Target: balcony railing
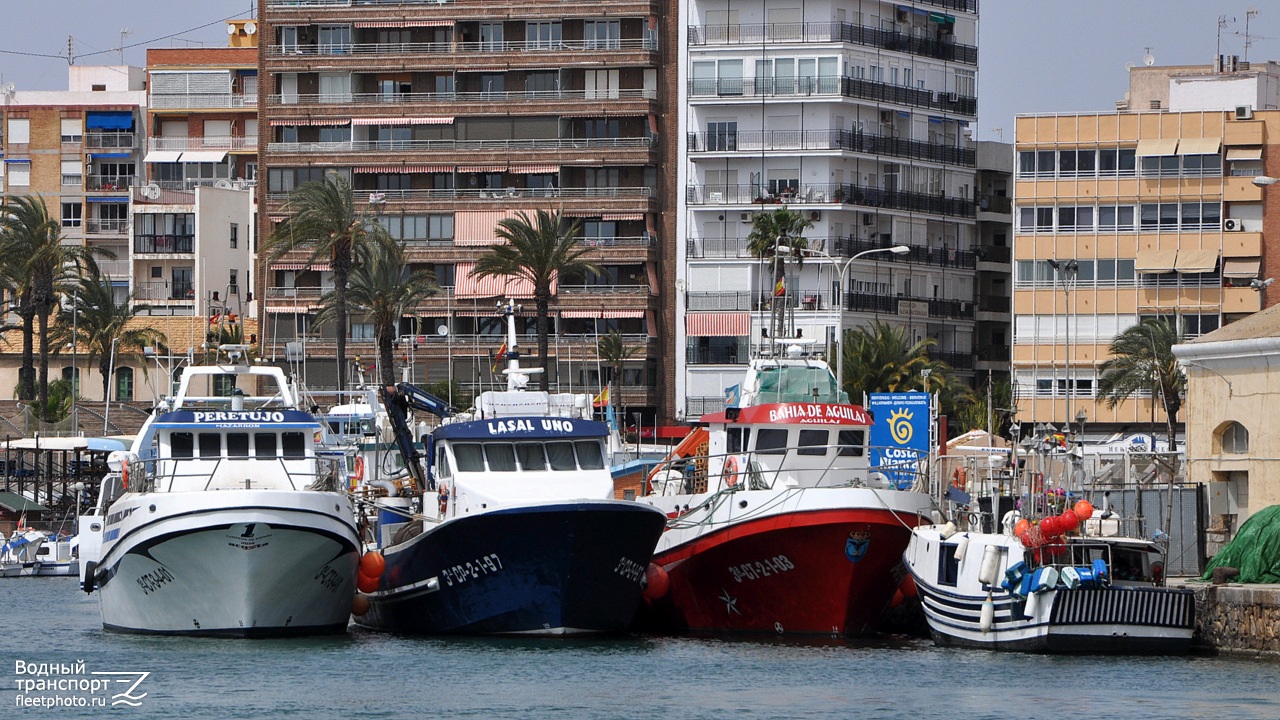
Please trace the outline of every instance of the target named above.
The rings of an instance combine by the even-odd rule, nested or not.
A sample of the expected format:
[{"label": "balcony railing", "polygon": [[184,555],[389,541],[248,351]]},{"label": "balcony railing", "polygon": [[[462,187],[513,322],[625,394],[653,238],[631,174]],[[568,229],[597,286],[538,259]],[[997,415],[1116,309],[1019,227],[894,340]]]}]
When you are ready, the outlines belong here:
[{"label": "balcony railing", "polygon": [[148,150],[174,151],[189,150],[236,150],[255,151],[258,146],[258,136],[216,136],[194,137],[153,137],[148,139]]},{"label": "balcony railing", "polygon": [[268,151],[274,153],[390,152],[413,152],[449,150],[464,151],[503,150],[618,149],[642,149],[652,146],[652,140],[647,137],[630,138],[565,138],[466,140],[377,140],[330,142],[273,142],[268,144]]},{"label": "balcony railing", "polygon": [[[506,190],[442,189],[412,189],[356,190],[357,194],[369,193],[371,203],[377,204],[396,201],[422,201],[472,199],[483,200],[487,199],[507,201],[522,198],[549,198],[636,199],[652,197],[652,191],[649,187],[631,186],[621,187],[514,188]],[[281,191],[268,191],[267,200],[286,200],[290,193]]]},{"label": "balcony railing", "polygon": [[569,285],[559,284],[558,292],[565,295],[582,294],[600,294],[625,295],[650,294],[650,289],[647,284],[639,285],[635,284],[621,285]]},{"label": "balcony railing", "polygon": [[564,101],[587,100],[595,101],[618,100],[656,100],[656,91],[643,89],[594,90],[532,90],[510,91],[377,93],[342,93],[278,95],[270,95],[267,102],[273,106],[308,105],[389,104],[434,103],[463,103],[521,101]]},{"label": "balcony railing", "polygon": [[689,152],[742,152],[747,153],[774,150],[840,150],[908,158],[973,167],[976,163],[976,150],[914,140],[871,135],[845,130],[825,130],[797,131],[713,132],[688,133],[687,144]]},{"label": "balcony railing", "polygon": [[86,178],[85,188],[91,191],[110,192],[125,191],[138,184],[138,178],[131,175],[91,175]]},{"label": "balcony railing", "polygon": [[927,356],[932,360],[944,362],[952,368],[960,370],[971,370],[974,366],[974,359],[971,353],[940,351],[930,347],[926,351]]},{"label": "balcony railing", "polygon": [[997,296],[980,294],[978,300],[977,309],[982,312],[1009,313],[1011,309],[1011,298],[1004,296]]},{"label": "balcony railing", "polygon": [[[917,245],[908,245],[910,251],[901,255],[894,253],[880,253],[866,259],[881,262],[899,262],[969,269],[976,268],[976,256],[974,252],[947,247],[937,247],[933,248]],[[890,239],[880,239],[876,241],[847,238],[833,238],[830,242],[830,255],[847,258],[861,252],[892,247],[897,244]]]},{"label": "balcony railing", "polygon": [[160,94],[152,93],[148,100],[151,109],[220,109],[257,108],[257,94],[205,93],[188,93]]},{"label": "balcony railing", "polygon": [[140,254],[162,254],[193,253],[193,235],[134,235],[133,252]]},{"label": "balcony railing", "polygon": [[460,60],[462,55],[489,53],[551,53],[614,50],[630,50],[653,51],[657,49],[657,41],[652,38],[621,38],[617,39],[592,39],[549,41],[410,42],[404,43],[361,43],[272,45],[265,46],[267,55],[283,57],[305,56],[386,55],[440,54],[447,53],[455,54],[454,60]]},{"label": "balcony railing", "polygon": [[1011,262],[1011,248],[1004,246],[988,246],[977,247],[974,252],[979,262],[1007,264]]},{"label": "balcony railing", "polygon": [[978,51],[976,47],[926,37],[833,21],[829,22],[718,25],[690,26],[689,31],[690,46],[735,45],[757,46],[779,43],[851,43],[948,61],[955,61],[973,65],[977,65]]},{"label": "balcony railing", "polygon": [[1004,196],[996,196],[980,195],[978,198],[978,207],[981,212],[987,212],[1007,214],[1011,214],[1012,210],[1012,199]]},{"label": "balcony railing", "polygon": [[136,148],[136,135],[132,133],[99,133],[91,132],[85,134],[83,139],[85,150],[101,150],[110,149],[115,150]]},{"label": "balcony railing", "polygon": [[127,233],[129,222],[128,218],[90,218],[86,220],[85,226],[88,233],[121,235]]},{"label": "balcony railing", "polygon": [[381,6],[402,5],[430,5],[450,3],[454,0],[266,0],[265,5],[272,8],[339,7]]},{"label": "balcony railing", "polygon": [[193,284],[189,282],[174,282],[161,280],[159,281],[147,281],[135,282],[134,291],[135,299],[142,301],[175,300],[194,300]]},{"label": "balcony railing", "polygon": [[756,293],[750,292],[689,292],[686,296],[686,308],[691,311],[747,311],[757,309],[757,305],[755,301]]},{"label": "balcony railing", "polygon": [[785,193],[779,196],[763,195],[758,185],[689,185],[685,196],[689,205],[697,205],[806,204],[823,204],[831,202],[867,207],[878,207],[962,217],[975,217],[975,205],[971,200],[914,192],[882,189],[846,183],[804,185],[793,194]]},{"label": "balcony railing", "polygon": [[909,106],[933,109],[956,114],[974,116],[977,108],[976,98],[952,93],[933,91],[856,78],[840,77],[802,77],[781,79],[764,77],[741,79],[694,79],[689,81],[688,90],[693,101],[700,97],[806,97],[826,95],[848,97]]},{"label": "balcony railing", "polygon": [[902,296],[886,296],[879,293],[845,293],[844,302],[844,309],[852,311],[871,312],[904,315],[924,315],[935,318],[964,319],[973,319],[973,303],[964,301],[945,299]]},{"label": "balcony railing", "polygon": [[736,347],[701,348],[691,344],[686,346],[686,363],[691,364],[736,364],[748,362],[748,351],[745,344],[741,350]]}]

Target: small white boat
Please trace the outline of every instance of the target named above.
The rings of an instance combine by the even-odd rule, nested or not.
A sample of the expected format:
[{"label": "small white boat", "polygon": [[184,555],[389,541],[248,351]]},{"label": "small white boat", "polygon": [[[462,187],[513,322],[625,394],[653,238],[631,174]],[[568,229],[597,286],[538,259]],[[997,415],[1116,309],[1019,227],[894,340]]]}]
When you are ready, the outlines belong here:
[{"label": "small white boat", "polygon": [[224,345],[218,350],[232,359],[232,363],[185,368],[177,395],[148,418],[130,451],[112,452],[95,510],[79,519],[83,589],[99,593],[104,628],[123,632],[251,637],[345,632],[354,596],[358,541],[353,504],[345,492],[341,464],[328,462],[318,417],[301,408],[295,388],[279,367],[233,362],[248,353],[247,345]]},{"label": "small white boat", "polygon": [[0,548],[0,578],[31,576],[35,574],[38,555],[47,538],[45,532],[19,527]]},{"label": "small white boat", "polygon": [[36,561],[33,574],[37,576],[77,576],[79,571],[79,544],[78,537],[74,536],[70,537],[50,536],[40,547],[36,554]]},{"label": "small white boat", "polygon": [[916,527],[903,558],[914,580],[935,644],[1050,653],[1179,654],[1189,651],[1194,627],[1195,598],[1190,590],[1162,587],[1163,564],[1159,546],[1151,541],[1128,537],[1065,536],[1061,542],[1031,549],[1011,533],[958,532],[953,524]]}]

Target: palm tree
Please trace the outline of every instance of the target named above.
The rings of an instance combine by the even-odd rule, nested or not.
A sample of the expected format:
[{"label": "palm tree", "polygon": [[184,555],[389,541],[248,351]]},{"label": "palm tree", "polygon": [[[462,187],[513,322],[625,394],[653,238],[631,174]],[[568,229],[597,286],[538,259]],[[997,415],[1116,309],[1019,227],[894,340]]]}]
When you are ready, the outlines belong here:
[{"label": "palm tree", "polygon": [[499,221],[495,234],[507,244],[493,246],[478,258],[472,275],[478,278],[510,276],[524,279],[532,284],[537,316],[538,353],[542,369],[540,387],[544,392],[549,388],[548,365],[548,323],[552,284],[558,277],[600,274],[599,268],[583,258],[590,249],[580,244],[581,222],[563,217],[559,212],[538,211],[532,219],[525,211]]},{"label": "palm tree", "polygon": [[1108,408],[1113,408],[1121,401],[1139,393],[1150,394],[1154,400],[1159,400],[1165,412],[1169,450],[1174,451],[1177,415],[1180,410],[1187,380],[1172,352],[1172,347],[1184,340],[1184,333],[1180,324],[1174,319],[1166,317],[1147,318],[1117,335],[1110,345],[1111,358],[1101,365],[1098,386],[1098,396],[1106,401]]},{"label": "palm tree", "polygon": [[[802,212],[791,210],[784,206],[771,212],[758,212],[753,215],[751,232],[747,236],[749,253],[756,259],[776,258],[778,247],[790,247],[790,254],[799,264],[804,260],[801,251],[808,248],[808,242],[802,236],[803,231],[813,226]],[[776,288],[783,288],[786,269],[786,260],[774,260],[773,282],[768,289],[772,296],[780,295]],[[777,337],[783,334],[783,320],[785,303],[773,302],[771,306],[772,312],[772,335]]]},{"label": "palm tree", "polygon": [[[20,401],[31,402],[35,397],[34,334],[35,306],[30,302],[31,286],[30,279],[23,274],[21,263],[16,261],[0,264],[0,286],[7,292],[10,302],[10,309],[18,315],[21,323],[17,325],[4,324],[3,329],[4,333],[17,328],[21,333],[22,341],[22,359],[19,374],[19,383],[16,395]],[[4,236],[0,233],[0,248],[4,247],[3,242]]]},{"label": "palm tree", "polygon": [[937,343],[931,337],[912,342],[906,327],[876,321],[870,327],[847,331],[842,348],[844,373],[842,388],[853,398],[860,398],[861,393],[922,391],[939,394],[941,412],[950,416],[959,414],[963,408],[974,402],[972,390],[957,380],[948,363],[928,358],[928,349]]},{"label": "palm tree", "polygon": [[[408,271],[403,247],[392,239],[384,235],[357,248],[357,262],[351,271],[346,299],[352,306],[360,308],[373,326],[377,343],[382,385],[393,385],[395,381],[393,349],[400,320],[424,300],[438,291],[434,273],[426,270]],[[323,308],[316,318],[322,321],[337,313],[336,290],[321,298]]]},{"label": "palm tree", "polygon": [[[63,308],[58,319],[59,335],[64,335],[70,340],[73,330],[80,336],[71,342],[87,348],[87,366],[96,362],[101,376],[104,402],[109,402],[113,352],[140,354],[145,347],[168,342],[164,334],[152,328],[136,326],[131,320],[141,312],[150,308],[147,304],[117,303],[113,286],[108,278],[102,276],[95,268],[88,277],[82,278],[71,300],[71,306]],[[144,369],[147,365],[139,361]]]},{"label": "palm tree", "polygon": [[[37,323],[39,336],[38,401],[40,409],[49,407],[48,359],[50,354],[49,319],[58,303],[60,290],[96,268],[95,255],[112,256],[109,252],[96,248],[62,244],[61,221],[51,217],[44,199],[39,196],[10,196],[0,210],[0,255],[15,259],[27,290],[19,290],[19,299],[25,296]],[[24,321],[24,372],[29,332]]]},{"label": "palm tree", "polygon": [[369,242],[388,235],[381,225],[366,218],[357,209],[352,189],[346,179],[335,173],[329,173],[322,182],[309,182],[292,191],[283,209],[292,214],[277,226],[263,246],[263,254],[271,261],[294,249],[310,250],[310,262],[326,259],[333,273],[334,283],[332,304],[336,330],[337,387],[344,390],[348,309],[347,294],[350,274],[359,248]]},{"label": "palm tree", "polygon": [[620,332],[613,330],[598,339],[597,344],[598,357],[607,364],[611,371],[609,387],[613,387],[614,383],[619,384],[619,391],[615,393],[612,389],[608,394],[609,402],[612,404],[616,395],[618,399],[619,417],[625,416],[625,408],[622,407],[620,393],[624,366],[625,362],[643,350],[642,346],[627,347]]}]

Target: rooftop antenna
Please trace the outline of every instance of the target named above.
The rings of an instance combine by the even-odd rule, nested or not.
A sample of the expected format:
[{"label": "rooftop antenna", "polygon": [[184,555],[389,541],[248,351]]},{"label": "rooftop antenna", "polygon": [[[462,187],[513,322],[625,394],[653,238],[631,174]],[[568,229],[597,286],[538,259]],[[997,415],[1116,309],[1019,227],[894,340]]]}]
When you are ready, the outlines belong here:
[{"label": "rooftop antenna", "polygon": [[1142,59],[1144,66],[1150,67],[1154,65],[1155,61],[1154,56],[1150,52],[1151,47],[1145,47],[1144,50],[1144,55]]},{"label": "rooftop antenna", "polygon": [[1249,27],[1251,18],[1257,16],[1260,11],[1256,8],[1250,7],[1246,12],[1245,32],[1244,55],[1244,61],[1248,63],[1249,55],[1249,49],[1251,45],[1251,37]]},{"label": "rooftop antenna", "polygon": [[1215,58],[1221,57],[1221,35],[1222,31],[1229,22],[1235,22],[1235,17],[1229,18],[1225,15],[1219,15],[1217,22],[1217,42]]},{"label": "rooftop antenna", "polygon": [[67,39],[67,58],[68,66],[74,65],[73,37],[69,35]]},{"label": "rooftop antenna", "polygon": [[120,44],[119,48],[120,56],[120,64],[125,66],[125,38],[131,34],[131,30],[126,26],[119,31],[120,39]]}]

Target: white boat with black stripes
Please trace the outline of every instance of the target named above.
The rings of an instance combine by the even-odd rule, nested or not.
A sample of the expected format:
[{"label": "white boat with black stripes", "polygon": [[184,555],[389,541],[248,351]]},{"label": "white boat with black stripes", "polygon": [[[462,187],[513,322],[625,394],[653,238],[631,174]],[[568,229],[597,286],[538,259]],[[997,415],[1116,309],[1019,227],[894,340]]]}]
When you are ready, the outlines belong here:
[{"label": "white boat with black stripes", "polygon": [[[972,513],[959,513],[960,527],[953,523],[915,527],[903,558],[917,589],[933,640],[938,645],[1049,653],[1146,654],[1183,654],[1190,650],[1194,626],[1195,601],[1191,590],[1163,586],[1163,552],[1158,542],[1122,535],[1119,524],[1084,500],[1032,522],[1018,517],[1017,510],[1007,514],[1002,523],[984,523]],[[995,527],[999,532],[981,532],[964,528],[968,519],[974,528]]]},{"label": "white boat with black stripes", "polygon": [[248,345],[221,345],[217,364],[185,368],[176,396],[164,400],[140,430],[131,450],[111,453],[96,509],[80,518],[82,588],[99,594],[104,628],[135,633],[254,637],[346,632],[355,590],[358,538],[353,505],[345,491],[346,473],[342,453],[324,446],[321,420],[300,405],[297,391],[281,368],[247,363]]}]

